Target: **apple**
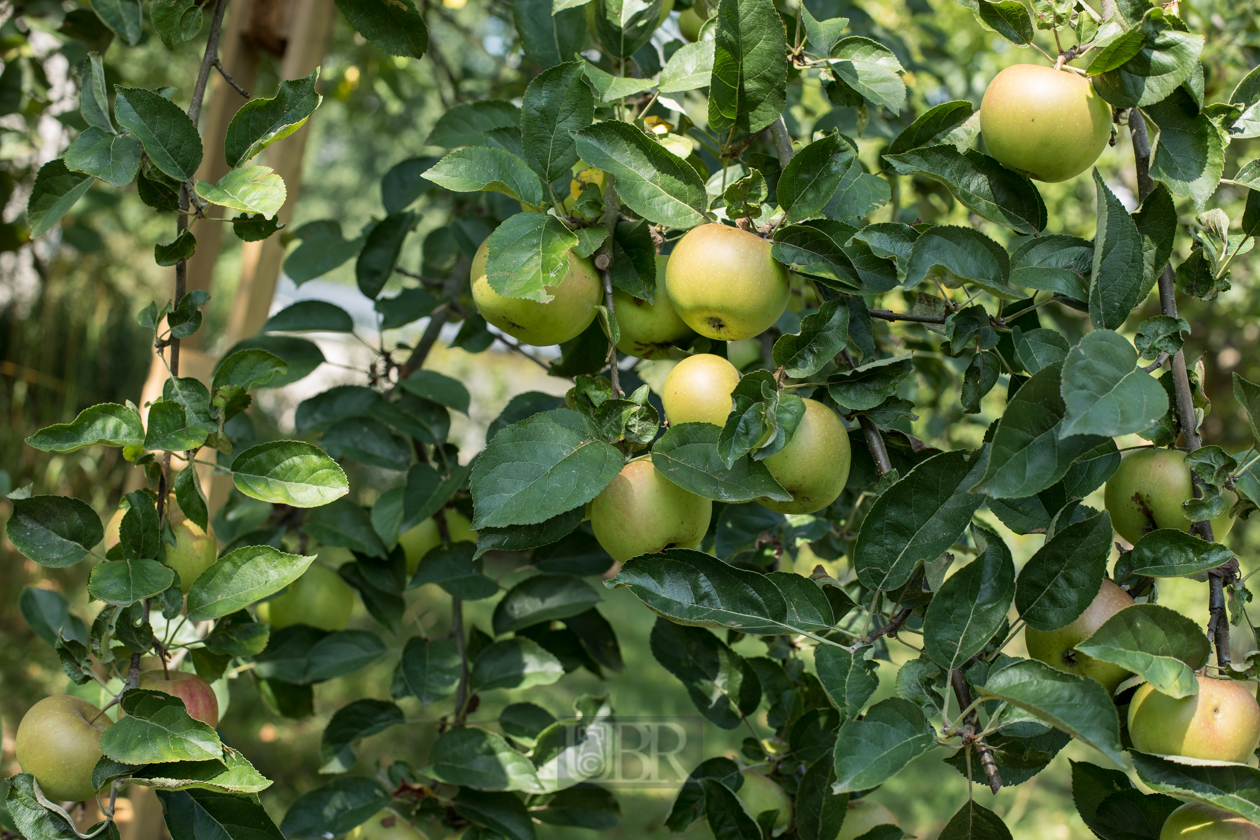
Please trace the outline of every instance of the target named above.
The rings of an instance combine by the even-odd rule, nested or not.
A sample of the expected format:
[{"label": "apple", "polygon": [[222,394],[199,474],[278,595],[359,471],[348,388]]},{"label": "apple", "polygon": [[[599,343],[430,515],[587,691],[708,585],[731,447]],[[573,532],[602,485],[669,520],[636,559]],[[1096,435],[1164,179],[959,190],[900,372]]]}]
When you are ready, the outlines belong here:
[{"label": "apple", "polygon": [[789,273],[785,267],[772,258],[770,242],[750,232],[719,224],[706,224],[692,229],[678,242],[669,258],[666,274],[667,293],[676,311],[695,332],[712,339],[731,341],[755,337],[771,327],[785,311],[790,295]]},{"label": "apple", "polygon": [[695,547],[701,542],[708,529],[712,513],[712,501],[692,493],[671,482],[655,468],[648,455],[628,462],[616,477],[590,504],[591,525],[599,543],[618,563],[642,554],[660,552],[670,547]]},{"label": "apple", "polygon": [[310,566],[304,574],[291,584],[282,595],[256,605],[259,618],[272,627],[278,629],[298,624],[304,624],[328,631],[345,630],[354,608],[354,590],[333,570],[317,563]]},{"label": "apple", "polygon": [[851,464],[851,450],[847,432],[838,415],[823,403],[810,399],[803,399],[806,410],[794,434],[782,450],[764,459],[764,464],[778,483],[794,497],[788,502],[760,499],[761,504],[777,512],[787,514],[808,514],[821,510],[836,500],[845,487]]},{"label": "apple", "polygon": [[792,825],[793,809],[792,800],[780,785],[761,773],[748,770],[742,772],[743,782],[736,794],[748,811],[755,818],[765,811],[777,811],[777,815],[770,835],[777,837],[789,829]]},{"label": "apple", "polygon": [[[1188,533],[1192,523],[1185,513],[1181,503],[1194,498],[1192,472],[1185,462],[1185,453],[1179,450],[1146,448],[1128,454],[1105,486],[1105,507],[1110,514],[1115,532],[1129,542],[1134,544],[1147,532],[1163,528],[1178,529]],[[1227,512],[1212,520],[1213,536],[1218,542],[1232,530],[1234,520]]]},{"label": "apple", "polygon": [[1159,840],[1260,840],[1260,827],[1236,814],[1196,802],[1190,802],[1179,807],[1170,814],[1162,826]]},{"label": "apple", "polygon": [[138,688],[160,692],[180,698],[184,703],[190,716],[213,727],[217,727],[219,720],[219,707],[217,697],[211,685],[201,677],[194,673],[179,671],[171,671],[167,674],[161,670],[150,670],[139,673]]},{"label": "apple", "polygon": [[621,338],[616,347],[623,354],[644,359],[667,359],[674,342],[692,335],[692,331],[674,310],[665,288],[665,277],[668,258],[658,255],[656,259],[657,270],[655,295],[653,304],[637,298],[620,289],[614,289],[613,298]]},{"label": "apple", "polygon": [[428,835],[399,815],[385,808],[347,834],[347,840],[428,840]]},{"label": "apple", "polygon": [[107,552],[120,542],[120,533],[121,523],[126,513],[126,509],[119,509],[111,516],[106,525],[104,531],[104,549]]},{"label": "apple", "polygon": [[845,818],[841,826],[840,832],[836,840],[856,840],[876,827],[884,825],[896,825],[896,818],[886,807],[879,803],[865,798],[849,802]]},{"label": "apple", "polygon": [[1260,742],[1260,705],[1246,685],[1238,681],[1216,679],[1197,674],[1198,694],[1179,699],[1157,692],[1149,683],[1139,687],[1129,704],[1128,721],[1130,738],[1135,749],[1147,753],[1226,762],[1248,762]]},{"label": "apple", "polygon": [[[441,544],[440,534],[435,520],[431,516],[399,536],[399,543],[403,548],[406,555],[408,575],[414,574],[420,560],[427,553]],[[471,527],[469,520],[455,509],[446,509],[444,514],[451,542],[477,542],[477,534]]]},{"label": "apple", "polygon": [[739,370],[743,370],[756,363],[758,367],[762,367],[762,345],[760,340],[754,339],[747,339],[727,343],[727,359]]},{"label": "apple", "polygon": [[682,360],[670,372],[664,383],[661,402],[671,426],[691,422],[704,422],[723,427],[732,408],[731,394],[740,381],[740,373],[731,363],[722,357],[710,354],[697,354]]},{"label": "apple", "polygon": [[174,546],[167,545],[166,564],[179,574],[181,590],[185,595],[199,576],[216,561],[218,555],[217,544],[212,531],[208,532],[195,523],[188,520],[181,514],[171,516],[171,526],[176,542]]},{"label": "apple", "polygon": [[89,800],[96,794],[91,782],[93,768],[102,755],[99,745],[100,736],[113,722],[95,706],[82,698],[67,695],[54,695],[42,699],[29,709],[19,724],[15,741],[16,758],[23,772],[31,773],[49,799],[60,802]]},{"label": "apple", "polygon": [[1131,674],[1115,664],[1095,660],[1075,650],[1076,646],[1088,638],[1115,613],[1134,604],[1133,598],[1110,579],[1104,578],[1099,593],[1081,615],[1067,626],[1051,631],[1042,631],[1027,626],[1025,630],[1025,643],[1030,656],[1058,670],[1093,679],[1113,693],[1118,685]]},{"label": "apple", "polygon": [[602,281],[592,263],[569,252],[569,267],[564,276],[555,283],[545,287],[545,292],[553,298],[546,303],[520,298],[503,297],[490,286],[486,270],[489,243],[485,240],[474,255],[471,270],[471,292],[478,312],[490,323],[526,344],[537,346],[548,346],[562,343],[577,337],[590,325],[597,315],[596,306],[602,302],[603,292]]},{"label": "apple", "polygon": [[678,23],[680,31],[684,38],[688,41],[694,43],[700,39],[700,33],[706,18],[701,17],[694,6],[693,7],[682,11],[679,16]]},{"label": "apple", "polygon": [[983,97],[980,112],[981,133],[990,154],[1005,166],[1046,182],[1065,181],[1089,169],[1110,141],[1113,107],[1099,96],[1088,79],[1073,72],[1039,65],[1019,64],[1004,69],[990,83]]}]

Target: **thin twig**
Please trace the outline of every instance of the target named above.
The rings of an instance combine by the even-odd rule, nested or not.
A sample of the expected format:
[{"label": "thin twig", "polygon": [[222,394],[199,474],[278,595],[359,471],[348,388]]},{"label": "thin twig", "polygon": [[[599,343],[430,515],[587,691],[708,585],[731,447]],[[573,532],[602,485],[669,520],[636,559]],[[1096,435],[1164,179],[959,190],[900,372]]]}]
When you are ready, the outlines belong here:
[{"label": "thin twig", "polygon": [[[859,416],[859,424],[862,430],[869,450],[881,478],[893,470],[888,452],[880,430],[867,415],[863,414]],[[843,349],[836,357],[837,363],[842,363],[850,369],[857,367],[847,349]]]},{"label": "thin twig", "polygon": [[793,149],[792,142],[783,117],[779,116],[770,126],[770,130],[775,146],[781,169],[785,168],[794,157],[795,153]]},{"label": "thin twig", "polygon": [[1169,353],[1160,351],[1155,361],[1142,368],[1143,371],[1150,373],[1162,367],[1166,363],[1169,358]]},{"label": "thin twig", "polygon": [[886,310],[873,309],[868,311],[872,318],[893,322],[899,321],[934,324],[941,325],[945,324],[947,316],[928,315],[908,313],[900,313]]},{"label": "thin twig", "polygon": [[233,78],[224,67],[219,58],[216,57],[213,62],[214,68],[218,70],[223,79],[235,90],[247,100],[252,98],[251,94],[239,84]]},{"label": "thin twig", "polygon": [[[978,715],[973,707],[965,717],[962,732],[964,748],[974,745],[991,791],[996,795],[1000,790],[1002,783],[1000,772],[992,753],[983,736],[978,736]],[[950,676],[952,687],[960,709],[967,709],[972,706],[973,701],[961,669],[953,669]]]}]

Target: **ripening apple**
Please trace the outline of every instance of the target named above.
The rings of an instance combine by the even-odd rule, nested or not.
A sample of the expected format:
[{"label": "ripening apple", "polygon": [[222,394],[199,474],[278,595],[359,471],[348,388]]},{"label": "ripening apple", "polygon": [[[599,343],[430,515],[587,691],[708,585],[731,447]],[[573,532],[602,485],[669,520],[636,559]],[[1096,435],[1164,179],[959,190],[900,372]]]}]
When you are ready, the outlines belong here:
[{"label": "ripening apple", "polygon": [[681,11],[678,21],[680,32],[686,40],[693,43],[699,40],[701,30],[707,18],[701,16],[694,7]]},{"label": "ripening apple", "polygon": [[[1105,507],[1110,514],[1115,531],[1128,542],[1135,543],[1147,532],[1162,528],[1177,529],[1188,532],[1192,524],[1181,503],[1194,498],[1192,472],[1185,462],[1185,453],[1179,450],[1147,448],[1127,454],[1105,487]],[[1211,521],[1214,537],[1218,542],[1231,531],[1234,519],[1227,512]]]},{"label": "ripening apple", "polygon": [[656,259],[657,270],[654,303],[636,298],[620,289],[614,289],[613,297],[621,339],[616,346],[618,350],[624,354],[644,359],[667,359],[673,343],[692,335],[692,331],[674,310],[665,288],[665,277],[668,258],[658,255]]},{"label": "ripening apple", "polygon": [[55,802],[91,800],[95,793],[91,783],[92,771],[102,754],[99,745],[100,735],[113,723],[101,710],[84,699],[69,695],[55,695],[44,698],[29,709],[19,724],[15,742],[16,757],[23,772],[32,773],[47,797]]},{"label": "ripening apple", "polygon": [[[441,544],[440,534],[435,519],[431,516],[399,536],[399,544],[403,547],[406,557],[408,575],[414,574],[419,562],[424,555]],[[477,542],[477,534],[471,527],[469,520],[455,509],[445,509],[444,514],[451,542]]]},{"label": "ripening apple", "polygon": [[216,693],[209,683],[197,674],[181,671],[172,671],[165,673],[161,670],[150,670],[139,673],[138,688],[160,692],[180,698],[184,703],[190,716],[213,727],[217,727],[219,719],[219,707]]},{"label": "ripening apple", "polygon": [[178,573],[182,592],[186,595],[196,579],[218,558],[217,545],[212,530],[208,532],[181,514],[177,513],[171,517],[171,526],[176,542],[174,546],[167,545],[166,564]]},{"label": "ripening apple", "polygon": [[1179,699],[1158,692],[1149,684],[1141,685],[1129,704],[1128,723],[1130,738],[1135,749],[1141,752],[1214,761],[1243,763],[1249,761],[1260,742],[1260,705],[1246,684],[1237,681],[1216,679],[1197,674],[1198,694]]},{"label": "ripening apple", "polygon": [[385,808],[347,834],[347,840],[428,840],[428,835],[402,817]]},{"label": "ripening apple", "polygon": [[785,310],[790,296],[789,272],[771,256],[771,243],[753,233],[720,224],[705,224],[691,230],[678,242],[669,258],[666,274],[666,286],[669,297],[679,315],[695,332],[712,339],[731,341],[755,337],[774,325]]},{"label": "ripening apple", "polygon": [[1114,664],[1096,660],[1075,650],[1076,646],[1090,637],[1114,614],[1134,604],[1133,598],[1110,579],[1104,578],[1100,591],[1083,613],[1069,625],[1053,631],[1042,631],[1027,626],[1025,630],[1025,643],[1030,656],[1058,670],[1096,680],[1112,694],[1120,683],[1130,676],[1130,672]]},{"label": "ripening apple", "polygon": [[744,806],[755,818],[766,811],[777,811],[777,815],[770,834],[776,837],[784,833],[792,825],[793,809],[792,800],[780,785],[761,773],[747,770],[742,772],[743,782],[736,794]]},{"label": "ripening apple", "polygon": [[595,536],[602,547],[619,563],[645,553],[657,553],[671,547],[695,547],[702,541],[708,529],[712,513],[712,501],[692,493],[671,482],[655,468],[649,455],[628,462],[615,479],[590,503],[590,519]]},{"label": "ripening apple", "polygon": [[824,404],[811,399],[803,399],[806,410],[794,434],[782,450],[764,459],[763,463],[778,483],[794,497],[791,501],[783,502],[766,499],[759,500],[765,507],[783,514],[808,514],[821,510],[836,500],[845,487],[851,464],[851,450],[847,432],[838,415]]},{"label": "ripening apple", "polygon": [[124,509],[119,509],[111,516],[106,525],[104,531],[104,549],[107,552],[120,542],[120,533],[121,523],[127,511]]},{"label": "ripening apple", "polygon": [[481,244],[472,261],[470,282],[473,300],[479,313],[490,323],[526,344],[537,346],[547,346],[562,343],[577,337],[590,325],[597,315],[596,306],[602,302],[602,283],[598,273],[590,261],[569,252],[569,267],[563,278],[544,289],[553,298],[546,303],[520,298],[503,297],[490,286],[486,271],[488,240]]},{"label": "ripening apple", "polygon": [[983,97],[980,112],[980,128],[989,153],[1005,166],[1046,182],[1065,181],[1089,169],[1107,145],[1111,135],[1112,106],[1100,97],[1088,79],[1073,72],[1039,65],[1019,64],[1004,69],[990,83]]},{"label": "ripening apple", "polygon": [[345,630],[354,608],[354,590],[333,570],[315,562],[279,596],[256,605],[259,618],[273,628],[279,629],[298,624],[303,624],[327,631]]},{"label": "ripening apple", "polygon": [[841,826],[840,832],[836,840],[856,840],[878,826],[897,824],[895,816],[882,804],[864,798],[854,801],[850,801],[847,808],[846,816]]},{"label": "ripening apple", "polygon": [[671,370],[665,381],[662,393],[662,402],[666,417],[672,426],[692,422],[704,422],[723,427],[732,408],[731,393],[740,382],[740,373],[731,363],[722,357],[710,354],[697,354],[683,360]]},{"label": "ripening apple", "polygon": [[1159,840],[1260,840],[1260,827],[1236,814],[1196,802],[1189,802],[1179,807],[1168,816],[1162,827]]}]

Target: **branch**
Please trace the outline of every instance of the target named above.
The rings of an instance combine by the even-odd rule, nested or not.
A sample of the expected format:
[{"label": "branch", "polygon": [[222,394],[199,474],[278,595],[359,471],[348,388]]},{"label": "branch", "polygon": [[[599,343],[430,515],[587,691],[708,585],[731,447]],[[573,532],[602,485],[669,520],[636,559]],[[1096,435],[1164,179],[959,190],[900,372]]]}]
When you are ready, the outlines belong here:
[{"label": "branch", "polygon": [[[881,478],[893,470],[882,434],[877,426],[867,415],[863,414],[858,419],[871,455]],[[856,367],[846,347],[836,357],[837,363],[843,362],[850,370]]]},{"label": "branch", "polygon": [[[996,796],[999,792],[1003,782],[991,750],[983,736],[977,737],[978,715],[973,708],[965,717],[962,735],[964,748],[973,745],[975,746],[990,789]],[[961,669],[953,669],[950,675],[951,684],[960,709],[966,709],[972,705],[972,699]]]},{"label": "branch", "polygon": [[235,81],[223,66],[220,60],[216,57],[213,63],[214,67],[228,84],[241,95],[248,100],[252,98],[250,93]]},{"label": "branch", "polygon": [[795,153],[792,146],[792,141],[786,127],[784,119],[781,115],[771,125],[769,129],[775,145],[777,155],[781,168],[785,168],[794,157]]},{"label": "branch", "polygon": [[946,323],[946,316],[924,315],[908,313],[900,313],[887,310],[879,310],[873,309],[868,311],[872,318],[893,322],[901,321],[942,325]]},{"label": "branch", "polygon": [[[606,172],[606,183],[603,190],[604,208],[601,222],[608,230],[608,236],[598,250],[594,262],[596,268],[601,272],[604,289],[604,300],[610,322],[615,322],[616,315],[611,276],[612,248],[616,225],[619,217],[619,200],[615,187],[615,176]],[[610,366],[610,379],[614,394],[623,396],[619,381],[619,371],[615,344],[612,339],[613,323],[609,323],[609,334],[608,359]]]}]

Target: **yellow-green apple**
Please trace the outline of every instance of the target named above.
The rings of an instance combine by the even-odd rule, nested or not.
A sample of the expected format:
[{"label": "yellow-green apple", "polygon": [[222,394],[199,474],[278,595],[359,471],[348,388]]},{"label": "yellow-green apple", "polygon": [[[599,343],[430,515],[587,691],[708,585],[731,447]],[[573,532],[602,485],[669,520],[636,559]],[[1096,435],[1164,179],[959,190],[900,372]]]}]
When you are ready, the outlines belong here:
[{"label": "yellow-green apple", "polygon": [[120,533],[121,523],[126,513],[126,509],[118,509],[110,518],[105,527],[104,548],[106,552],[111,549],[120,542]]},{"label": "yellow-green apple", "polygon": [[502,296],[491,287],[486,271],[489,244],[487,239],[475,252],[471,268],[471,293],[478,312],[490,323],[526,344],[538,346],[554,345],[576,338],[590,325],[597,315],[596,306],[602,302],[602,281],[591,262],[570,252],[568,268],[564,276],[554,283],[545,287],[545,292],[553,298],[545,303],[527,299]]},{"label": "yellow-green apple", "polygon": [[428,840],[428,835],[402,817],[387,809],[379,812],[371,818],[354,829],[347,836],[347,840]]},{"label": "yellow-green apple", "polygon": [[990,154],[1004,165],[1042,181],[1055,182],[1067,180],[1087,170],[1098,158],[1110,139],[1113,107],[1100,97],[1088,79],[1072,72],[1039,65],[1019,64],[1004,69],[990,83],[983,97],[980,112],[981,133]]},{"label": "yellow-green apple", "polygon": [[196,580],[217,558],[217,545],[212,530],[208,532],[195,523],[190,521],[180,513],[176,512],[171,518],[171,528],[176,541],[174,546],[166,545],[166,564],[178,573],[182,592],[186,594]]},{"label": "yellow-green apple", "polygon": [[[399,544],[403,547],[406,557],[408,575],[414,574],[420,560],[427,553],[441,544],[440,533],[436,522],[431,516],[399,536]],[[477,533],[472,529],[468,519],[455,509],[445,509],[444,514],[451,542],[477,542]]]},{"label": "yellow-green apple", "polygon": [[671,425],[693,422],[704,422],[724,426],[732,408],[731,393],[740,382],[740,373],[731,363],[722,357],[710,354],[697,354],[684,359],[671,370],[665,382],[662,394],[662,404]]},{"label": "yellow-green apple", "polygon": [[737,369],[742,370],[748,367],[754,363],[758,363],[758,367],[762,367],[762,343],[756,339],[746,339],[727,343],[727,358]]},{"label": "yellow-green apple", "polygon": [[679,28],[681,33],[686,40],[693,43],[699,40],[701,31],[706,19],[697,13],[695,6],[681,12],[678,21]]},{"label": "yellow-green apple", "polygon": [[821,510],[836,500],[846,484],[851,464],[851,450],[847,432],[838,415],[826,405],[811,399],[803,399],[806,410],[794,434],[782,450],[764,459],[764,464],[778,483],[793,496],[792,501],[782,502],[761,498],[760,503],[777,512],[787,514],[807,514]]},{"label": "yellow-green apple", "polygon": [[[1182,503],[1194,497],[1192,473],[1181,450],[1146,448],[1131,453],[1124,457],[1118,469],[1106,483],[1104,494],[1106,509],[1110,514],[1115,532],[1129,542],[1134,543],[1149,531],[1165,528],[1189,532],[1192,523],[1185,513]],[[1227,512],[1211,521],[1214,538],[1219,541],[1227,535],[1233,526],[1233,519]]]},{"label": "yellow-green apple", "polygon": [[712,513],[712,501],[692,493],[671,482],[655,468],[649,455],[628,462],[616,477],[590,504],[590,519],[597,541],[615,560],[621,562],[642,554],[659,552],[671,547],[695,547],[701,542],[708,529]]},{"label": "yellow-green apple", "polygon": [[665,277],[667,257],[658,255],[656,259],[657,270],[654,303],[637,298],[619,289],[614,289],[613,297],[620,334],[617,349],[624,354],[644,359],[664,359],[669,357],[669,351],[674,342],[692,335],[692,331],[674,310],[665,289]]},{"label": "yellow-green apple", "polygon": [[763,774],[746,769],[742,774],[743,782],[736,794],[747,810],[754,818],[767,811],[776,811],[777,815],[771,831],[772,836],[776,837],[784,833],[792,825],[793,809],[792,800],[780,785]]},{"label": "yellow-green apple", "polygon": [[1159,840],[1260,840],[1260,827],[1236,814],[1196,802],[1190,802],[1179,807],[1169,815],[1162,826]]},{"label": "yellow-green apple", "polygon": [[160,692],[180,698],[184,703],[190,716],[213,727],[218,726],[219,716],[219,707],[217,697],[212,686],[197,674],[181,671],[171,671],[167,674],[161,670],[148,670],[140,673],[138,688]]},{"label": "yellow-green apple", "polygon": [[1130,702],[1128,716],[1129,735],[1135,749],[1141,752],[1223,762],[1248,762],[1260,742],[1260,707],[1248,686],[1241,682],[1198,675],[1198,694],[1179,699],[1157,692],[1149,683],[1139,687]]},{"label": "yellow-green apple", "polygon": [[681,318],[696,332],[711,339],[730,341],[756,337],[773,325],[786,309],[790,294],[789,272],[771,256],[771,243],[753,233],[721,224],[707,224],[692,229],[676,245],[667,265],[666,285],[669,298]]},{"label": "yellow-green apple", "polygon": [[113,723],[101,710],[84,699],[68,695],[54,695],[42,699],[29,709],[19,724],[15,741],[16,758],[23,772],[32,773],[47,797],[54,801],[80,801],[90,799],[96,794],[91,784],[92,770],[102,755],[99,745],[100,735]]},{"label": "yellow-green apple", "polygon": [[277,630],[300,623],[328,631],[340,631],[347,626],[354,607],[354,590],[333,570],[316,562],[310,566],[305,573],[290,585],[282,595],[257,605],[258,617]]},{"label": "yellow-green apple", "polygon": [[839,835],[835,840],[856,840],[876,827],[884,825],[896,825],[896,818],[886,807],[879,803],[864,798],[854,801],[850,801],[847,808],[846,816],[841,826]]},{"label": "yellow-green apple", "polygon": [[1067,626],[1051,631],[1041,631],[1028,626],[1025,630],[1025,643],[1030,656],[1045,663],[1058,670],[1093,679],[1113,693],[1118,685],[1131,673],[1114,664],[1096,660],[1076,650],[1076,646],[1090,637],[1115,613],[1134,604],[1134,598],[1109,579],[1104,578],[1099,593],[1081,615]]}]

